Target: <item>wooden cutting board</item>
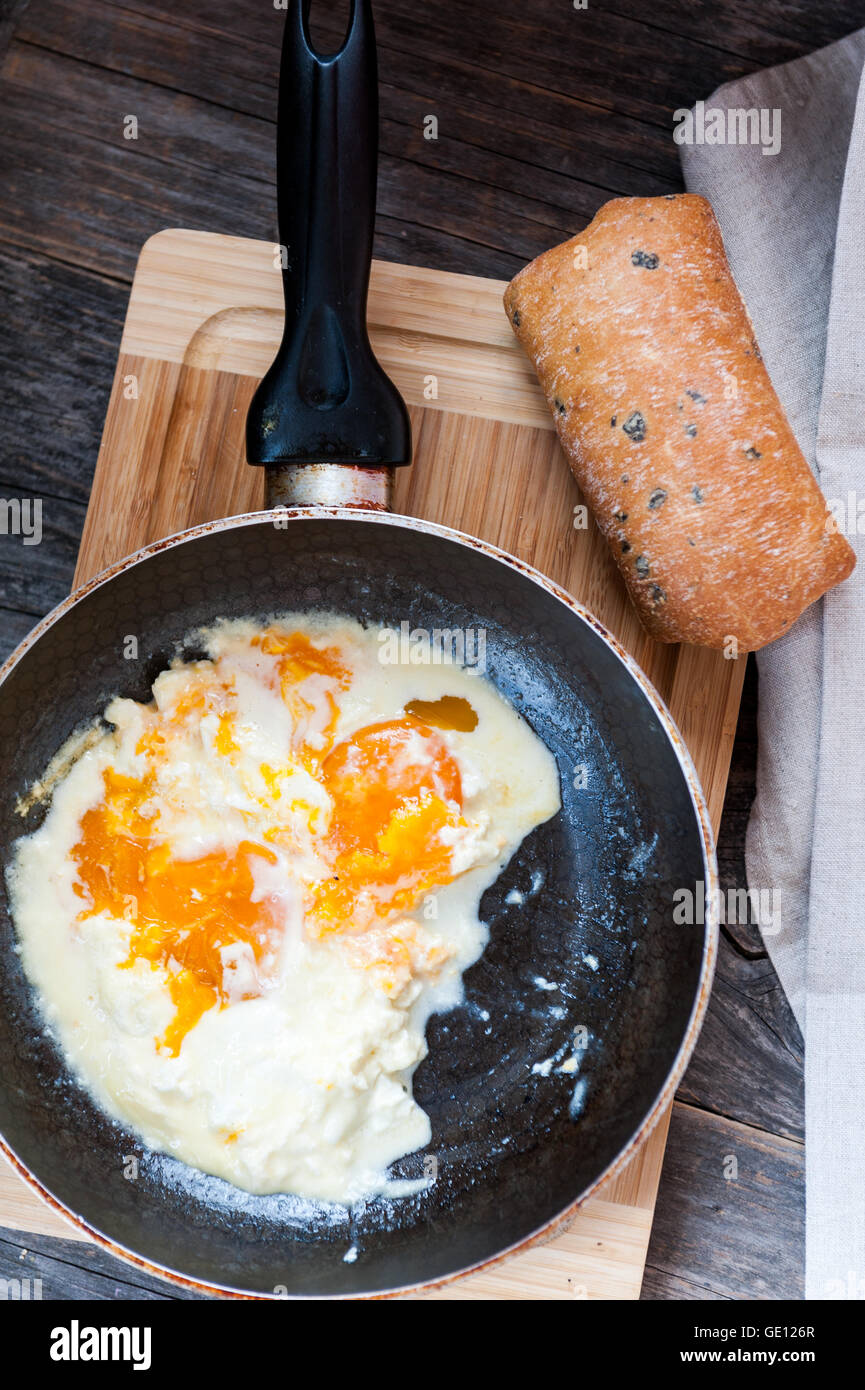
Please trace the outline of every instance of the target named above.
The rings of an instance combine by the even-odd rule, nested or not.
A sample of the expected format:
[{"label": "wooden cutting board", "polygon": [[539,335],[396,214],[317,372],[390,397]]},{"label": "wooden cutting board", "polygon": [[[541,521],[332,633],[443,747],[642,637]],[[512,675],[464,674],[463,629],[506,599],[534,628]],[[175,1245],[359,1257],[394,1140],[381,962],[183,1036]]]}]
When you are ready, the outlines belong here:
[{"label": "wooden cutting board", "polygon": [[[451,525],[495,543],[538,567],[585,603],[635,656],[668,704],[692,752],[717,832],[746,664],[703,649],[655,645],[641,630],[599,531],[579,524],[581,502],[533,371],[516,343],[501,306],[502,282],[380,262],[373,265],[368,318],[374,350],[410,405],[415,441],[415,464],[397,471],[395,510]],[[187,526],[263,507],[263,471],[245,465],[243,425],[254,387],[273,358],[282,330],[282,290],[274,246],[266,243],[185,230],[166,230],[147,241],[138,263],[76,571],[77,585],[136,548]],[[430,1297],[450,1299],[634,1299],[639,1295],[669,1121],[667,1113],[624,1171],[583,1207],[569,1230],[554,1240]],[[67,1238],[80,1233],[55,1215],[4,1163],[0,1167],[0,1225]]]}]

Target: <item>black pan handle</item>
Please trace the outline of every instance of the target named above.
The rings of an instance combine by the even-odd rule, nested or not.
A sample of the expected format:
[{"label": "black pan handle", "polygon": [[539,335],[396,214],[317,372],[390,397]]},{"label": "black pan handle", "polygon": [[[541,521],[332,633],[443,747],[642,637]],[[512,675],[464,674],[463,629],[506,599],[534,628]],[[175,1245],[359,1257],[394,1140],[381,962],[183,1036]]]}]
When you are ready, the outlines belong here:
[{"label": "black pan handle", "polygon": [[280,70],[277,145],[278,212],[285,305],[285,330],[277,356],[256,392],[247,416],[247,457],[250,464],[274,466],[324,462],[369,467],[406,464],[411,461],[411,428],[404,401],[372,353],[365,322],[375,217],[378,131],[377,57],[370,0],[353,0],[347,36],[339,52],[322,57],[312,47],[308,30],[310,0],[293,0],[285,22]]}]

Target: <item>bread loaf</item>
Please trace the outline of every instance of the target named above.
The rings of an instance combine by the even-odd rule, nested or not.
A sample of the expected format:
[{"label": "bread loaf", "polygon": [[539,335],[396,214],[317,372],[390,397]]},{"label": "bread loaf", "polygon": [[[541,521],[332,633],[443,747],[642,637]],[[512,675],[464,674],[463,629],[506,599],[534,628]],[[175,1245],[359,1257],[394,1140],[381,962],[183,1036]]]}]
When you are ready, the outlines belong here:
[{"label": "bread loaf", "polygon": [[665,197],[618,199],[605,204],[582,234],[540,256],[518,274],[505,291],[505,310],[540,379],[571,467],[601,530],[610,544],[642,621],[652,637],[742,651],[756,649],[781,636],[809,604],[852,572],[854,552],[836,527],[778,400],[761,357],[749,316],[734,282],[711,204],[694,194]]}]

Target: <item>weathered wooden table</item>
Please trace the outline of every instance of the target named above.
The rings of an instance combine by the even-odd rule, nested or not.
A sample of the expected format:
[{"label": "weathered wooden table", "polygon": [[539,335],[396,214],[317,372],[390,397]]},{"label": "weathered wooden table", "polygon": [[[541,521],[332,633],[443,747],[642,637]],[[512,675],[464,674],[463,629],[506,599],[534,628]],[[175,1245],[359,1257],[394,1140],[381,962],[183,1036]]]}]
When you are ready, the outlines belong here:
[{"label": "weathered wooden table", "polygon": [[[0,644],[3,654],[69,589],[135,259],[145,238],[165,226],[187,226],[275,240],[273,151],[280,12],[259,0],[135,0],[0,0],[0,283],[3,299],[0,495],[43,500],[43,543],[24,548],[19,537],[0,534]],[[744,72],[797,57],[865,23],[864,0],[760,0],[590,0],[584,10],[565,0],[375,0],[381,71],[382,142],[376,256],[488,276],[509,277],[530,257],[581,228],[608,196],[676,191],[681,185],[671,114]],[[801,1297],[804,1191],[801,1038],[755,930],[725,928],[709,1017],[676,1102],[643,1292],[648,1299]],[[175,1291],[84,1245],[0,1230],[0,1277],[43,1276],[54,1297],[123,1298],[176,1297]],[[754,783],[756,680],[752,665],[746,684],[719,849],[723,888],[744,886],[744,834]],[[337,46],[348,4],[318,0],[312,27],[323,48]],[[423,138],[428,116],[438,120],[438,139]]]}]

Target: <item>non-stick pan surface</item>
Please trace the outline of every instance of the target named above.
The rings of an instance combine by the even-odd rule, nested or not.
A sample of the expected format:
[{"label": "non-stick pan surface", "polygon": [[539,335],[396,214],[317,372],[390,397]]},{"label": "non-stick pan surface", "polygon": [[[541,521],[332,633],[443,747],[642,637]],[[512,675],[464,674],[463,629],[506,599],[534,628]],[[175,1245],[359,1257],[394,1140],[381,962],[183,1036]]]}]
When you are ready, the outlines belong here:
[{"label": "non-stick pan surface", "polygon": [[[118,692],[145,701],[153,680],[179,650],[195,655],[189,632],[218,618],[323,609],[394,627],[485,630],[487,674],[557,757],[563,810],[528,837],[481,904],[492,935],[482,959],[465,975],[465,1004],[428,1025],[429,1055],[415,1074],[414,1095],[432,1118],[429,1152],[406,1157],[392,1171],[408,1177],[437,1173],[426,1192],[400,1200],[373,1199],[349,1209],[283,1196],[256,1197],[143,1148],[134,1136],[107,1119],[65,1069],[21,969],[3,890],[0,973],[0,1128],[9,1147],[38,1183],[81,1222],[142,1262],[224,1290],[297,1295],[361,1295],[410,1287],[479,1265],[526,1241],[590,1191],[655,1119],[685,1065],[705,1003],[714,952],[714,925],[674,925],[675,890],[715,885],[710,833],[689,760],[656,696],[588,615],[531,571],[465,536],[402,518],[311,511],[276,527],[266,513],[235,519],[153,547],[59,608],[9,661],[0,690],[0,825],[6,858],[16,837],[35,828],[45,810],[18,815],[16,802],[75,728],[92,720]],[[539,1063],[566,1055],[579,1027],[588,1030],[588,1045],[576,1076]],[[125,659],[130,634],[138,639],[138,660]],[[130,1154],[139,1157],[138,1179],[128,1179]],[[508,904],[512,888],[526,900]]]}]

